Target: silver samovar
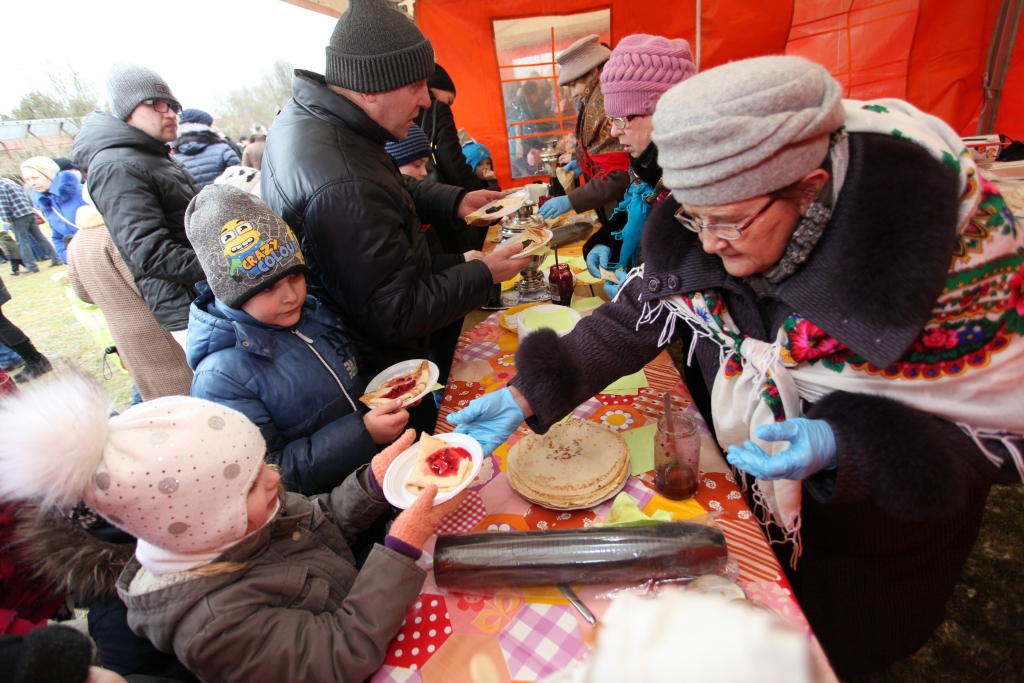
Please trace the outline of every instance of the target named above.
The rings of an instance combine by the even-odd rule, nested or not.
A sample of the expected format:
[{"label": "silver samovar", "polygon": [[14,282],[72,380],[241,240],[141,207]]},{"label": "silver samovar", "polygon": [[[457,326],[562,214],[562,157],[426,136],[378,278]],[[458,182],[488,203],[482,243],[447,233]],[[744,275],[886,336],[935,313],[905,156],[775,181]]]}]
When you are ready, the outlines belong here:
[{"label": "silver samovar", "polygon": [[[512,291],[502,293],[502,304],[510,306],[528,302],[549,301],[550,297],[548,285],[539,269],[544,260],[544,255],[534,254],[530,259],[527,266],[521,273],[521,278]],[[542,217],[534,213],[535,203],[527,199],[515,212],[504,219],[499,233],[504,240],[518,236],[524,230],[531,227],[544,229],[548,226]]]}]

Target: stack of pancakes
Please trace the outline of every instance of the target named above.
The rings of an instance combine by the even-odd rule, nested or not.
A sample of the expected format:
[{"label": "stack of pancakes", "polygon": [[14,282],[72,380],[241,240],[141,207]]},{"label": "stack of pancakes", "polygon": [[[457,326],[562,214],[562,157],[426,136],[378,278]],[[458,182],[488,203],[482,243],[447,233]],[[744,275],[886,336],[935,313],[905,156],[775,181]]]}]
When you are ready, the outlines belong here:
[{"label": "stack of pancakes", "polygon": [[630,471],[630,454],[624,439],[617,433],[593,423],[584,421],[572,421],[566,424],[553,426],[546,435],[529,434],[510,448],[507,461],[506,475],[512,488],[529,500],[553,509],[588,507],[608,497],[620,488]]}]

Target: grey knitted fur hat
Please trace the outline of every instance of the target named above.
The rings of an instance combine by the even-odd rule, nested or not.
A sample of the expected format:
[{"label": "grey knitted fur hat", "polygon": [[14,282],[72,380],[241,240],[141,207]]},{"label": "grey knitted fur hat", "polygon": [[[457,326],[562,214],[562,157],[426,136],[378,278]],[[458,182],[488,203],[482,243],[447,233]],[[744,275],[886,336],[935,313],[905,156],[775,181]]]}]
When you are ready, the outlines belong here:
[{"label": "grey knitted fur hat", "polygon": [[387,92],[430,77],[435,71],[434,53],[430,42],[409,18],[397,10],[390,8],[384,0],[350,0],[348,7],[338,20],[326,51],[325,79],[328,84],[363,93]]},{"label": "grey knitted fur hat", "polygon": [[181,106],[164,79],[154,71],[140,65],[121,63],[112,65],[107,77],[106,86],[109,100],[115,115],[122,120],[127,120],[138,105],[146,99],[165,99]]},{"label": "grey knitted fur hat", "polygon": [[824,67],[797,56],[767,56],[732,62],[701,73],[670,88],[660,100],[655,109],[653,141],[657,146],[665,184],[679,203],[701,206],[726,204],[769,193],[792,184],[821,165],[829,150],[830,134],[845,123],[841,86]]},{"label": "grey knitted fur hat", "polygon": [[232,308],[239,308],[254,296],[290,274],[307,270],[297,239],[289,226],[258,198],[234,186],[223,184],[214,184],[206,187],[192,199],[185,213],[186,233],[199,258],[209,285],[215,297]]}]

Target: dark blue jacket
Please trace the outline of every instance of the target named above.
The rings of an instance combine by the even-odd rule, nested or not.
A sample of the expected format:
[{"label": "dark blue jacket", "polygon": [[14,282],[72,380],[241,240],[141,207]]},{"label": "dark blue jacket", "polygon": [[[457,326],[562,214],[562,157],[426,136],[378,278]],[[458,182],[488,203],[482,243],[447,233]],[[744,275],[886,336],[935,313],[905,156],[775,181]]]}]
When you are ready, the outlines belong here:
[{"label": "dark blue jacket", "polygon": [[299,324],[289,329],[260,323],[240,309],[232,309],[215,299],[204,281],[199,286],[201,294],[191,306],[187,343],[187,360],[195,372],[190,395],[217,402],[243,413],[259,427],[267,443],[267,462],[279,465],[286,486],[305,495],[329,492],[360,466],[370,462],[377,449],[364,425],[357,398],[364,393],[365,382],[359,377],[356,352],[337,317],[313,297],[308,295]]},{"label": "dark blue jacket", "polygon": [[195,178],[200,187],[204,187],[212,183],[227,167],[241,164],[239,156],[218,134],[211,130],[185,133],[181,135],[174,145],[176,159],[182,162]]},{"label": "dark blue jacket", "polygon": [[77,176],[69,171],[61,171],[56,174],[48,191],[44,193],[32,192],[33,201],[36,208],[42,212],[48,223],[52,232],[51,239],[62,261],[67,264],[67,256],[63,240],[64,236],[75,234],[78,229],[75,225],[77,209],[86,204],[82,196],[83,187]]}]

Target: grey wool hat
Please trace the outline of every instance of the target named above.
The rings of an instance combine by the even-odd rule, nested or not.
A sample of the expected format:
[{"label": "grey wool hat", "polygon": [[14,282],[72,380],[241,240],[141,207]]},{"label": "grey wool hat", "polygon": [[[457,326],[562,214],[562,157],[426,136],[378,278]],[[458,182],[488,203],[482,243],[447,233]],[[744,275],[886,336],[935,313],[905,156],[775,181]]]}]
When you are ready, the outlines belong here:
[{"label": "grey wool hat", "polygon": [[290,274],[308,270],[298,242],[289,226],[260,199],[234,186],[223,184],[214,184],[206,187],[192,199],[185,213],[186,234],[198,256],[214,296],[231,308],[239,308],[254,296]]},{"label": "grey wool hat", "polygon": [[558,86],[564,86],[580,78],[593,69],[602,66],[611,57],[611,50],[600,43],[600,35],[593,34],[576,41],[562,52],[556,56],[556,61],[561,67],[558,78]]},{"label": "grey wool hat", "polygon": [[664,183],[679,203],[702,206],[725,204],[752,198],[786,187],[820,166],[828,153],[831,134],[845,123],[841,86],[824,67],[798,56],[768,56],[736,61],[707,70],[670,88],[657,104],[653,120],[654,125],[653,142],[657,145]]},{"label": "grey wool hat", "polygon": [[180,106],[180,102],[175,97],[164,79],[154,71],[140,65],[121,63],[112,65],[107,77],[106,87],[111,106],[116,116],[122,120],[127,120],[138,105],[146,99],[162,99],[171,101]]},{"label": "grey wool hat", "polygon": [[348,7],[338,20],[326,50],[325,83],[362,93],[386,92],[429,78],[435,71],[434,53],[430,42],[411,20],[402,13],[388,6],[385,0],[350,0]]}]

